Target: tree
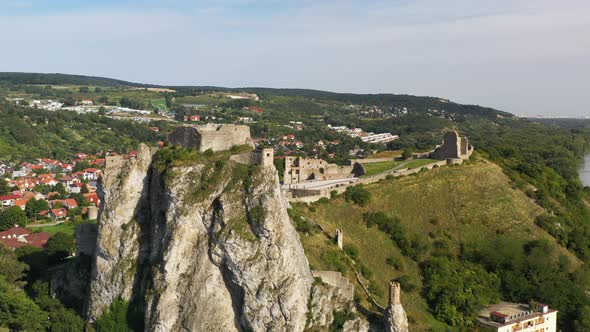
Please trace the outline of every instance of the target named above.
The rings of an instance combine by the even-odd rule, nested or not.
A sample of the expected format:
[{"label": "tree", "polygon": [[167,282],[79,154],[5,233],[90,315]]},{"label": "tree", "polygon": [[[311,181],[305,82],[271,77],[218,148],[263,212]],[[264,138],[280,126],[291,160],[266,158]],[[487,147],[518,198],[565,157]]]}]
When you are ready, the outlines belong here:
[{"label": "tree", "polygon": [[371,193],[365,189],[364,189],[362,185],[358,185],[356,186],[352,186],[347,188],[344,195],[346,201],[351,201],[356,204],[360,206],[366,206],[369,202],[371,198]]},{"label": "tree", "polygon": [[23,290],[7,282],[5,276],[0,276],[0,325],[7,327],[11,330],[20,331],[44,331],[48,321],[48,315],[40,309],[38,305],[33,302],[26,294]]},{"label": "tree", "polygon": [[25,212],[28,218],[33,218],[36,220],[38,214],[42,211],[48,210],[50,208],[48,202],[44,200],[40,199],[38,200],[34,198],[32,198],[26,203],[25,208]]},{"label": "tree", "polygon": [[411,159],[413,156],[413,149],[411,148],[408,148],[404,149],[402,154],[402,158],[408,160],[406,159]]},{"label": "tree", "polygon": [[73,235],[67,234],[62,232],[58,232],[49,239],[46,245],[46,250],[48,255],[55,261],[59,261],[67,257],[74,252],[75,246],[75,240]]},{"label": "tree", "polygon": [[61,182],[59,182],[54,186],[54,190],[58,192],[59,194],[59,198],[63,199],[67,196],[67,192],[64,186]]},{"label": "tree", "polygon": [[37,280],[32,286],[32,297],[36,304],[42,309],[48,312],[50,318],[49,322],[50,326],[50,331],[83,331],[85,326],[84,321],[73,310],[65,308],[61,302],[57,299],[49,297],[49,286],[47,282]]},{"label": "tree", "polygon": [[89,87],[85,86],[83,86],[79,88],[79,92],[82,93],[88,93],[89,91]]},{"label": "tree", "polygon": [[424,282],[424,294],[430,307],[436,318],[443,321],[452,326],[472,326],[473,319],[481,307],[499,301],[499,292],[500,280],[494,273],[488,273],[480,264],[461,262],[444,257],[437,257],[429,260],[422,267]]},{"label": "tree", "polygon": [[[90,205],[90,204],[83,195],[84,194],[78,193],[72,193],[71,195],[70,193],[70,198],[73,198],[77,202],[79,206],[86,206]],[[82,186],[85,187],[86,185]]]},{"label": "tree", "polygon": [[106,110],[104,106],[100,106],[98,110],[98,114],[102,116],[104,116],[106,114]]},{"label": "tree", "polygon": [[27,217],[24,211],[20,207],[14,206],[1,211],[0,212],[0,231],[6,230],[11,228],[16,225],[21,226],[26,226]]},{"label": "tree", "polygon": [[116,298],[113,302],[108,310],[100,317],[96,321],[96,330],[99,332],[115,331],[120,332],[125,332],[142,331],[141,326],[135,326],[138,325],[142,325],[141,322],[142,321],[137,312],[132,309],[128,303],[120,298]]},{"label": "tree", "polygon": [[6,195],[10,193],[10,188],[8,182],[2,177],[0,177],[0,195]]},{"label": "tree", "polygon": [[25,263],[19,261],[16,253],[12,250],[8,248],[3,245],[0,245],[0,276],[4,276],[4,280],[12,284],[16,284],[22,286],[22,281],[25,275],[29,268]]}]

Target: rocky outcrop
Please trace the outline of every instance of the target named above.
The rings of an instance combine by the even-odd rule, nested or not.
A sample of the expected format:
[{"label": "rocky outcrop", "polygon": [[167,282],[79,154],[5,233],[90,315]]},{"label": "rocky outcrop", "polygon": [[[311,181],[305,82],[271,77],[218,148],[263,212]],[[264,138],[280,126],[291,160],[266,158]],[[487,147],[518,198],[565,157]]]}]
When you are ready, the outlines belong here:
[{"label": "rocky outcrop", "polygon": [[[310,309],[306,328],[314,331],[321,330],[319,331],[329,330],[334,320],[334,313],[339,312],[352,314],[353,318],[356,314],[356,309],[351,299],[347,287],[336,287],[322,281],[321,278],[316,278],[311,292],[309,304]],[[369,324],[364,318],[356,317],[345,322],[343,326],[343,331],[354,332],[366,332],[369,328]]]},{"label": "rocky outcrop", "polygon": [[107,167],[100,188],[105,208],[100,214],[97,245],[93,267],[88,310],[90,320],[97,319],[117,296],[131,302],[145,312],[145,331],[301,331],[305,328],[307,308],[313,279],[298,236],[288,217],[286,202],[281,194],[277,173],[273,166],[259,166],[242,165],[229,161],[229,154],[221,152],[213,156],[174,160],[159,152],[152,158],[153,152],[146,147],[140,147],[138,157],[127,161],[113,160]]},{"label": "rocky outcrop", "polygon": [[404,309],[400,301],[400,284],[392,281],[390,284],[390,300],[384,316],[385,320],[385,332],[409,332],[407,316]]},{"label": "rocky outcrop", "polygon": [[369,330],[370,325],[369,325],[368,321],[360,317],[354,318],[356,319],[346,321],[343,326],[343,332],[368,332]]}]

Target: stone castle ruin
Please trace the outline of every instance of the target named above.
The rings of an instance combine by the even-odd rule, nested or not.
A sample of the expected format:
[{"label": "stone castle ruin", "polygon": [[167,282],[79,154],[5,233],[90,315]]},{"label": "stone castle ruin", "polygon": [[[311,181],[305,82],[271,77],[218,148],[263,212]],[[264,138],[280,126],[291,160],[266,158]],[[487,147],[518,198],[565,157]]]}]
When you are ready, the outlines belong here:
[{"label": "stone castle ruin", "polygon": [[[178,145],[203,152],[209,150],[216,152],[229,150],[234,146],[246,145],[255,147],[250,135],[250,128],[244,125],[226,124],[207,124],[205,125],[187,125],[176,128],[172,133],[168,135],[168,141],[174,145]],[[272,148],[265,148],[254,151],[233,155],[229,159],[242,164],[255,165],[262,165],[265,167],[273,166],[274,152]]]},{"label": "stone castle ruin", "polygon": [[228,150],[237,145],[249,145],[254,147],[250,134],[250,128],[244,125],[226,124],[207,124],[205,125],[185,125],[178,128],[168,135],[168,140],[171,144],[183,146],[187,148],[194,148],[201,152],[206,151],[210,149],[214,152]]},{"label": "stone castle ruin", "polygon": [[361,175],[363,175],[358,173],[362,171],[362,167],[359,167],[351,162],[350,166],[341,166],[334,164],[330,164],[324,160],[316,158],[309,158],[289,156],[285,158],[284,183],[287,184],[293,184],[308,181],[316,181],[351,178]]},{"label": "stone castle ruin", "polygon": [[461,163],[470,157],[474,150],[473,146],[468,141],[467,137],[460,137],[457,131],[453,131],[445,133],[443,143],[427,154],[427,157],[433,159],[447,160],[447,164],[456,164]]}]

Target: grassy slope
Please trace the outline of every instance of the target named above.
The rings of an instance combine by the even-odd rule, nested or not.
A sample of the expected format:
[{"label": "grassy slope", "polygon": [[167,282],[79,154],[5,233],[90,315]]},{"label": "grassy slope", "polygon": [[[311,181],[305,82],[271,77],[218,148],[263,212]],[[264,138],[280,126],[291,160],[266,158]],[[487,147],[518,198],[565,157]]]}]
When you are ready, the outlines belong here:
[{"label": "grassy slope", "polygon": [[[399,217],[409,236],[415,234],[431,241],[444,239],[457,251],[460,243],[477,243],[499,236],[523,239],[550,238],[547,234],[534,224],[534,218],[544,211],[520,191],[512,189],[510,182],[498,166],[487,161],[480,160],[465,165],[435,169],[418,175],[384,181],[366,186],[372,193],[371,203],[364,208],[345,202],[343,198],[334,199],[330,204],[316,204],[316,213],[301,204],[294,205],[303,215],[320,223],[333,234],[338,227],[344,229],[345,243],[351,243],[359,249],[359,260],[373,271],[374,279],[383,291],[377,298],[381,305],[386,305],[388,280],[409,274],[419,286],[415,291],[402,294],[402,301],[410,318],[413,330],[426,330],[429,326],[437,330],[444,329],[444,325],[436,321],[428,312],[426,303],[420,296],[421,283],[417,263],[403,256],[391,240],[375,227],[369,229],[365,226],[362,216],[364,212],[379,211]],[[312,236],[302,235],[302,241],[312,268],[320,270],[333,268],[320,258],[321,253],[336,247],[321,233]],[[386,263],[386,259],[392,256],[405,262],[399,272]],[[564,249],[560,249],[571,258],[576,259]],[[349,272],[349,279],[354,279]]]}]

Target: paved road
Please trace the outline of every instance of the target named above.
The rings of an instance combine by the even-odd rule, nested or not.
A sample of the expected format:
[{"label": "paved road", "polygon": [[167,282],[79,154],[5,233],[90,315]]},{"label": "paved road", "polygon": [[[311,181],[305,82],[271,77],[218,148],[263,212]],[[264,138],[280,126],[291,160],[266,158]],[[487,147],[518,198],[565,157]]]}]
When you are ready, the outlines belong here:
[{"label": "paved road", "polygon": [[320,189],[324,188],[331,187],[338,184],[346,184],[358,181],[358,178],[347,178],[343,179],[324,180],[320,181],[306,182],[288,185],[290,189]]},{"label": "paved road", "polygon": [[62,220],[60,221],[59,221],[51,223],[35,224],[31,224],[27,225],[27,228],[46,227],[49,226],[55,226],[63,223],[67,221],[66,220]]}]

